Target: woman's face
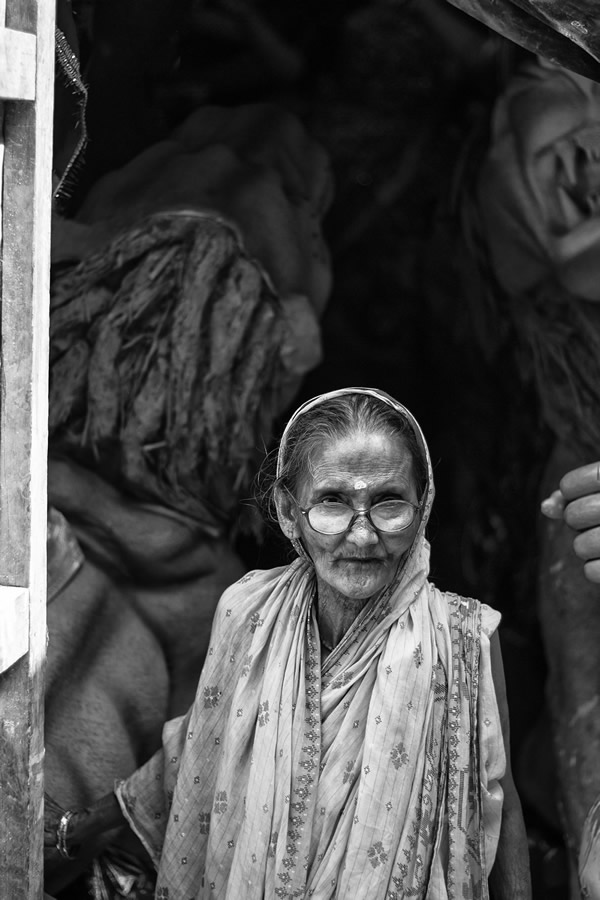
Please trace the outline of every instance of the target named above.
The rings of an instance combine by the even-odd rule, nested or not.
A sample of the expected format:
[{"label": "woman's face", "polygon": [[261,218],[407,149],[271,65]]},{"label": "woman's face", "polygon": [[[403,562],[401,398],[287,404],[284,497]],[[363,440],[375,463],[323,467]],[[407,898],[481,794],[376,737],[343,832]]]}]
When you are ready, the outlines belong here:
[{"label": "woman's face", "polygon": [[[384,500],[397,499],[418,503],[417,485],[413,470],[412,457],[403,439],[383,433],[356,432],[351,436],[328,440],[311,458],[310,473],[301,480],[296,491],[296,500],[304,509],[326,499],[342,501],[355,508],[364,509]],[[400,560],[410,547],[418,526],[418,515],[408,528],[397,534],[384,534],[375,530],[366,517],[360,515],[348,531],[335,535],[325,535],[315,532],[293,504],[291,508],[297,532],[314,563],[320,590],[327,587],[352,600],[366,600],[386,586],[394,577]]]}]

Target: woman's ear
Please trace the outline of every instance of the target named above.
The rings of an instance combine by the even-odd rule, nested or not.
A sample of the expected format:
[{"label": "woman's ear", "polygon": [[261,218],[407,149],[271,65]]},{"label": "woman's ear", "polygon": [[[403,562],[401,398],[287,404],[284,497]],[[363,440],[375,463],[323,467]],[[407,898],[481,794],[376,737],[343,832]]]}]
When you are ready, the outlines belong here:
[{"label": "woman's ear", "polygon": [[298,523],[298,511],[296,505],[288,492],[280,488],[276,488],[274,497],[278,520],[281,528],[286,537],[291,540],[300,536],[301,534]]}]

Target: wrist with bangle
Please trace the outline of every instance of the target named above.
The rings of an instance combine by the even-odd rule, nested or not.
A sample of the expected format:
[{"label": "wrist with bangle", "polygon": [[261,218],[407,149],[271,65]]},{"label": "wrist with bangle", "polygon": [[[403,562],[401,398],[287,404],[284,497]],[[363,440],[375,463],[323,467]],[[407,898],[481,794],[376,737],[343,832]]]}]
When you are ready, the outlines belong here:
[{"label": "wrist with bangle", "polygon": [[120,828],[126,824],[120,805],[113,791],[88,806],[79,808],[75,810],[65,810],[57,821],[55,836],[55,847],[63,858],[67,860],[75,860],[83,848],[94,845],[99,836],[108,831]]},{"label": "wrist with bangle", "polygon": [[70,810],[66,810],[61,816],[57,824],[56,839],[56,847],[61,856],[67,860],[73,860],[77,858],[79,847],[75,846],[69,846],[69,827],[73,818],[77,812]]}]

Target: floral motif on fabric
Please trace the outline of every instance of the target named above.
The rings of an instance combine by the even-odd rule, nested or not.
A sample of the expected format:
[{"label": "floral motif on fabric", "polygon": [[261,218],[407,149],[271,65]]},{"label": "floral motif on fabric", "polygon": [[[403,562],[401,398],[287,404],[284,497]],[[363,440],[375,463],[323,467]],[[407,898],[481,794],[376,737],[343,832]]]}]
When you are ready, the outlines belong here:
[{"label": "floral motif on fabric", "polygon": [[444,667],[438,662],[434,664],[432,672],[432,686],[434,701],[446,701],[448,692],[448,683]]},{"label": "floral motif on fabric", "polygon": [[269,857],[274,858],[276,853],[276,849],[278,840],[278,830],[271,833],[269,842],[269,846],[268,853]]},{"label": "floral motif on fabric", "polygon": [[238,585],[244,585],[250,581],[256,576],[257,572],[255,571],[250,571],[240,578],[237,582]]},{"label": "floral motif on fabric", "polygon": [[247,677],[250,671],[253,659],[253,654],[247,654],[243,661],[241,672],[241,677]]},{"label": "floral motif on fabric", "polygon": [[339,689],[346,686],[352,679],[352,674],[348,671],[343,673],[331,682],[331,689]]},{"label": "floral motif on fabric", "polygon": [[394,766],[398,770],[402,765],[407,765],[409,761],[408,753],[406,752],[404,743],[400,742],[395,746],[394,746],[390,752],[391,759]]},{"label": "floral motif on fabric", "polygon": [[[209,834],[210,828],[211,812],[203,812],[198,814],[199,828],[200,833],[205,835]],[[226,810],[226,804],[225,807]]]},{"label": "floral motif on fabric", "polygon": [[346,765],[342,780],[344,784],[348,783],[355,777],[354,768],[355,760],[349,760]]},{"label": "floral motif on fabric", "polygon": [[228,805],[228,799],[226,791],[218,791],[215,793],[214,812],[217,814],[221,814],[227,811]]},{"label": "floral motif on fabric", "polygon": [[420,641],[419,643],[413,652],[413,656],[415,663],[416,667],[418,668],[422,665],[423,661],[423,656],[422,645]]},{"label": "floral motif on fabric", "polygon": [[256,612],[251,615],[250,620],[250,630],[253,635],[257,628],[263,626],[263,620],[258,612]]},{"label": "floral motif on fabric", "polygon": [[[297,889],[289,890],[285,888],[279,887],[275,889],[275,896],[282,898],[287,898],[287,900],[295,900],[295,898],[303,898],[305,894],[304,889]],[[288,882],[292,878],[288,876]],[[286,875],[289,873],[283,873]]]},{"label": "floral motif on fabric", "polygon": [[269,702],[270,701],[266,700],[259,704],[258,711],[258,721],[259,727],[263,727],[270,721],[269,710]]},{"label": "floral motif on fabric", "polygon": [[367,854],[370,862],[374,869],[388,861],[388,854],[385,850],[383,843],[381,841],[377,841],[368,849]]},{"label": "floral motif on fabric", "polygon": [[207,709],[214,708],[218,706],[220,695],[221,697],[221,692],[218,686],[206,686],[203,693],[204,697],[204,708]]}]

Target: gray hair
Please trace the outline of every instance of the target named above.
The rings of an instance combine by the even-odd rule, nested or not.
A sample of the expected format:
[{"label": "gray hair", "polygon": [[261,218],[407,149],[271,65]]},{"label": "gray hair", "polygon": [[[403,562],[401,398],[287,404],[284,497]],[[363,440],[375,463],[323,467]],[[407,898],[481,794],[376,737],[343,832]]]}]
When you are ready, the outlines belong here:
[{"label": "gray hair", "polygon": [[428,472],[426,459],[410,421],[399,410],[375,396],[369,394],[349,392],[325,399],[297,417],[288,427],[280,448],[277,467],[278,472],[263,492],[264,506],[272,512],[274,495],[278,489],[286,489],[295,496],[300,481],[310,473],[310,463],[316,450],[326,441],[336,440],[359,432],[368,433],[382,433],[403,440],[412,458],[418,493],[420,499],[427,485]]}]

